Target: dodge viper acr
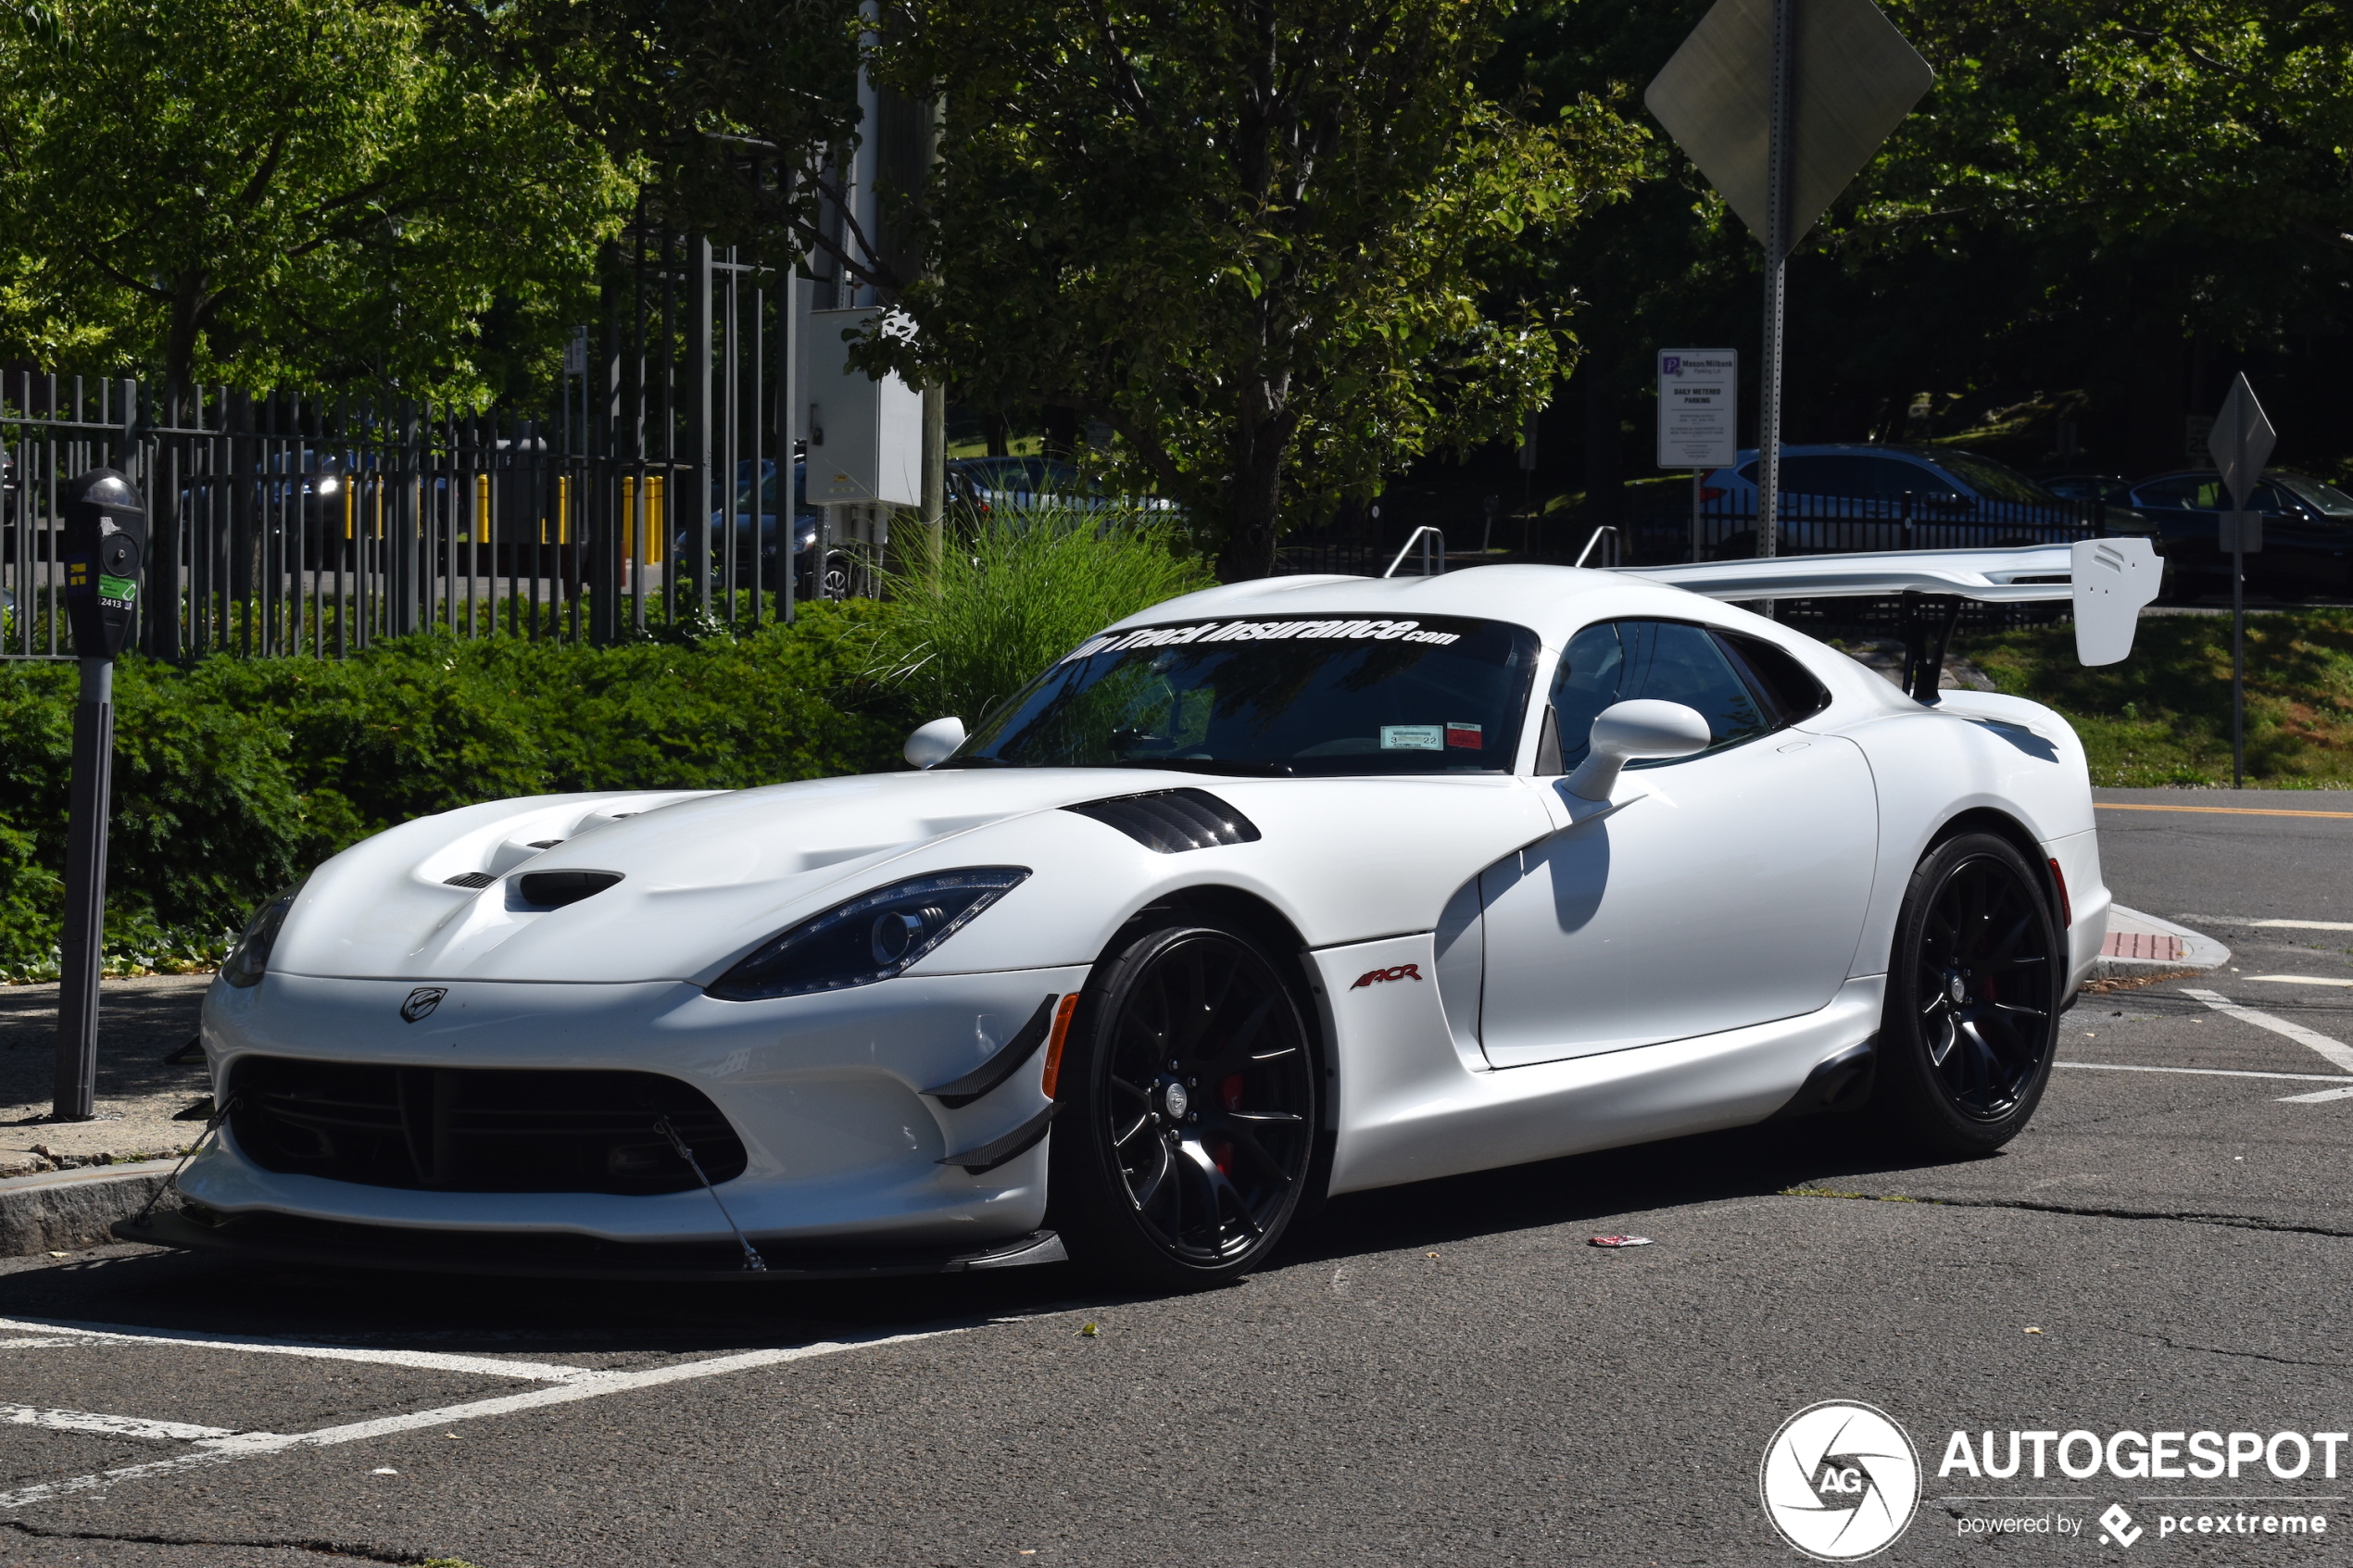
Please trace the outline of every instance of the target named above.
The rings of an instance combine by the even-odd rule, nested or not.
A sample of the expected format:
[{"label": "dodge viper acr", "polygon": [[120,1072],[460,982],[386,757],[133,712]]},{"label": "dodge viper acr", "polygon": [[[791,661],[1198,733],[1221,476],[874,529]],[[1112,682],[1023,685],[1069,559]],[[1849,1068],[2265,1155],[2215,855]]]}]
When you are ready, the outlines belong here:
[{"label": "dodge viper acr", "polygon": [[2107,908],[2082,748],[2057,713],[2011,696],[1935,689],[1939,637],[1915,638],[1928,675],[1904,688],[1730,597],[1911,594],[1934,613],[1963,599],[2073,598],[2085,658],[2120,658],[2157,574],[2144,541],[2032,549],[1718,563],[1642,573],[1506,566],[1408,580],[1294,576],[1224,586],[1161,605],[1088,639],[991,715],[927,724],[908,744],[916,771],[716,793],[654,792],[499,800],[409,822],[338,854],[261,910],[206,997],[201,1032],[220,1110],[213,1140],[183,1172],[184,1206],[123,1230],[145,1240],[351,1263],[582,1274],[846,1273],[999,1267],[1076,1256],[1147,1281],[1203,1284],[1260,1264],[1302,1210],[1330,1195],[1806,1113],[1858,1108],[1924,1151],[1992,1150],[2032,1117],[2050,1070],[2057,1018],[2098,955]]}]

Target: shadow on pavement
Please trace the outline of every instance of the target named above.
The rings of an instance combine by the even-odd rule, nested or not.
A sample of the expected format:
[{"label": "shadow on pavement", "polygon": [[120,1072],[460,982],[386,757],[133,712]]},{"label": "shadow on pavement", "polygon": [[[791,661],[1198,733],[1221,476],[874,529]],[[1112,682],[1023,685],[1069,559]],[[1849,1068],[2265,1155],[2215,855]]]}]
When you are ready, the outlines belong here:
[{"label": "shadow on pavement", "polygon": [[[117,1247],[66,1265],[21,1266],[0,1273],[0,1317],[74,1321],[150,1330],[267,1336],[489,1353],[560,1345],[585,1351],[694,1353],[753,1344],[788,1343],[913,1325],[1133,1302],[1139,1295],[1063,1264],[983,1273],[852,1282],[635,1283],[569,1282],[298,1268]],[[1824,1120],[1770,1124],[1345,1196],[1299,1231],[1274,1266],[1312,1263],[1690,1204],[1770,1194],[1843,1174],[1923,1169],[1938,1162],[1892,1159],[1873,1149],[1852,1120]]]}]

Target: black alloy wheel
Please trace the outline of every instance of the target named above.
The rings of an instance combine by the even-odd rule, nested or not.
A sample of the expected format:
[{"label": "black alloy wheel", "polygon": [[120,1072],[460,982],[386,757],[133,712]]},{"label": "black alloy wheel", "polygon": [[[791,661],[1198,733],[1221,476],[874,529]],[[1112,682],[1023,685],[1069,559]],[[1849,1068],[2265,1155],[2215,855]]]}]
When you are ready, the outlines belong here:
[{"label": "black alloy wheel", "polygon": [[1286,970],[1244,928],[1208,919],[1171,919],[1130,936],[1088,985],[1061,1073],[1050,1177],[1053,1223],[1080,1260],[1153,1285],[1192,1287],[1232,1280],[1265,1261],[1299,1209],[1316,1166],[1319,1079],[1314,1045]]},{"label": "black alloy wheel", "polygon": [[1881,1039],[1880,1100],[1903,1134],[1944,1153],[1989,1153],[2017,1135],[2031,1117],[2048,1079],[2069,960],[2042,878],[2012,844],[1991,834],[1955,836],[1931,849],[1914,873],[1898,923]]}]

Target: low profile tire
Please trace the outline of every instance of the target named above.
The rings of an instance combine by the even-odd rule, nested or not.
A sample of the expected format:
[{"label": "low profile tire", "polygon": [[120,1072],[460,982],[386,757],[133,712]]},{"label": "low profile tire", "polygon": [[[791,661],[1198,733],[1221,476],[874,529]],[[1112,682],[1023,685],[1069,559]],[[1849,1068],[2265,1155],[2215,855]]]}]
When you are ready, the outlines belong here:
[{"label": "low profile tire", "polygon": [[1276,1249],[1317,1173],[1319,1074],[1304,1008],[1287,969],[1243,927],[1212,919],[1183,918],[1148,927],[1099,966],[1084,992],[1060,1072],[1050,1159],[1051,1219],[1079,1263],[1161,1287],[1195,1288],[1229,1282],[1257,1267]]},{"label": "low profile tire", "polygon": [[1991,1153],[2022,1131],[2040,1099],[2051,1069],[2067,957],[2042,881],[2022,855],[2004,838],[1968,833],[1935,846],[1917,867],[1906,891],[1891,960],[1876,1092],[1881,1123],[1907,1147],[1959,1156]]}]

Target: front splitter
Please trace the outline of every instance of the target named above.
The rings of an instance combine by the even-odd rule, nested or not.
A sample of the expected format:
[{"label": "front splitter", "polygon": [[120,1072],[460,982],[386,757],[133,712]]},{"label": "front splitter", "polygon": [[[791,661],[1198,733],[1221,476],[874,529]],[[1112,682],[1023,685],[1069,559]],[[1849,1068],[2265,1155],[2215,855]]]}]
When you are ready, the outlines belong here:
[{"label": "front splitter", "polygon": [[1066,1261],[1066,1251],[1055,1231],[1043,1230],[978,1249],[812,1249],[778,1244],[760,1245],[766,1270],[748,1269],[740,1250],[730,1243],[628,1243],[560,1233],[436,1231],[313,1220],[274,1213],[220,1214],[193,1207],[115,1223],[111,1232],[122,1240],[194,1250],[219,1251],[266,1261],[394,1272],[573,1279],[730,1282],[874,1278],[983,1271]]}]

